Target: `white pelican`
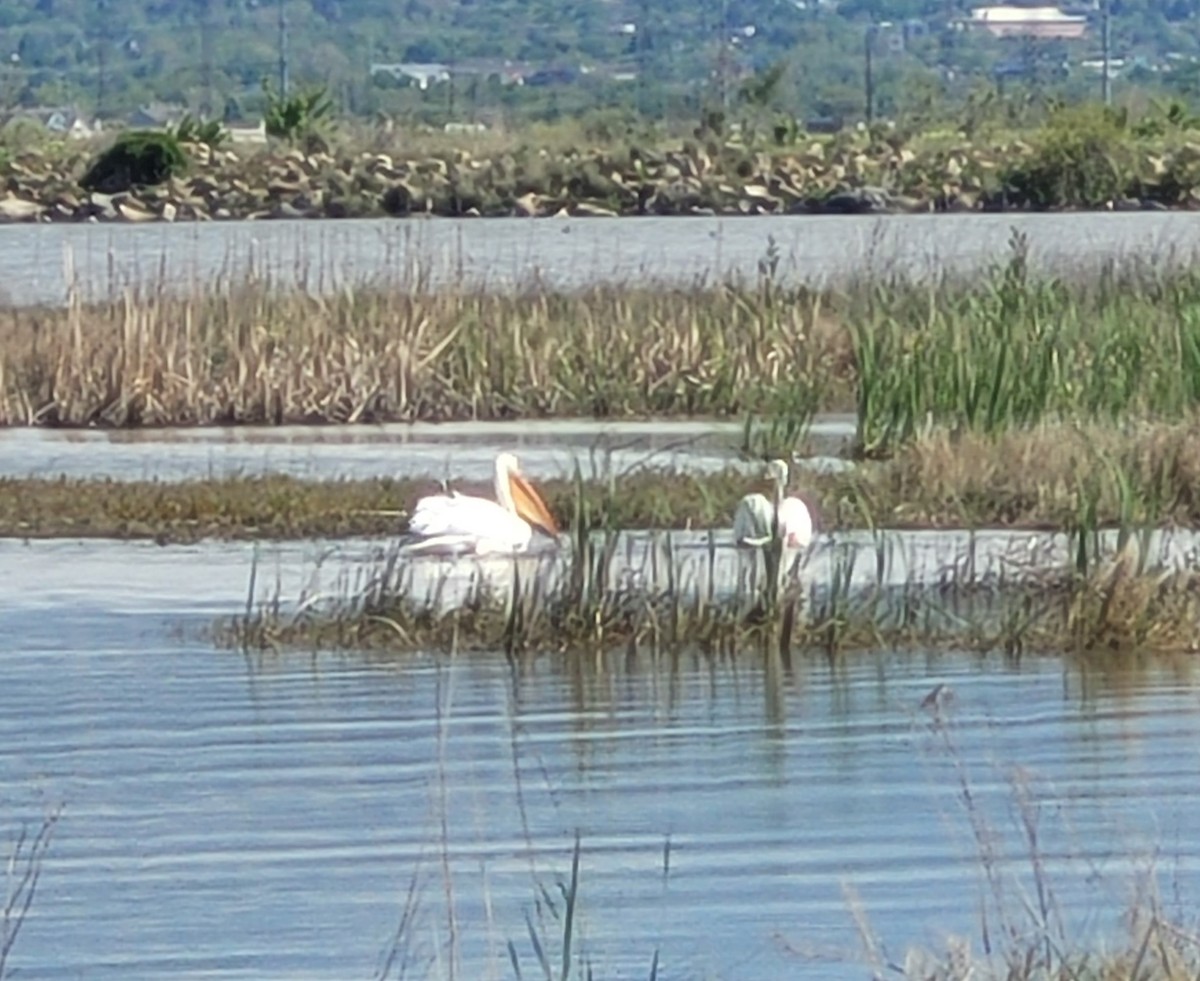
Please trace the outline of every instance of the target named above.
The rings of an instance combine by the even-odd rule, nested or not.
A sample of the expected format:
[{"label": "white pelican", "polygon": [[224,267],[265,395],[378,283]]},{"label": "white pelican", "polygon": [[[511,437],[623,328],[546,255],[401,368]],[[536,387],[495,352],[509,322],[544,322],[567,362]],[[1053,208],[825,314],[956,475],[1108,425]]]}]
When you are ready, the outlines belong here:
[{"label": "white pelican", "polygon": [[455,551],[471,551],[480,554],[524,551],[529,545],[535,528],[553,537],[559,535],[559,528],[541,496],[521,473],[516,455],[505,452],[496,456],[494,482],[496,501],[454,492],[424,497],[418,501],[409,522],[409,531],[420,539],[409,546],[410,550],[445,549]]},{"label": "white pelican", "polygon": [[785,548],[804,548],[812,544],[814,523],[808,507],[799,497],[784,497],[788,476],[788,465],[782,460],[777,459],[769,462],[766,467],[768,479],[774,484],[774,503],[761,493],[749,493],[739,501],[734,514],[734,533],[736,544],[757,547],[770,543],[773,534],[774,514],[778,513],[779,529]]}]

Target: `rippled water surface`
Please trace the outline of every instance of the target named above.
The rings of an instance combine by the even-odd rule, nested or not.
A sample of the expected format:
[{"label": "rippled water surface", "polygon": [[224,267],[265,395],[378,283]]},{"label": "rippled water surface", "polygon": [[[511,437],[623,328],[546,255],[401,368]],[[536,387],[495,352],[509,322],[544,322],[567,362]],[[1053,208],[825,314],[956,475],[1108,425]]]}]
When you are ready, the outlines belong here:
[{"label": "rippled water surface", "polygon": [[248,272],[281,284],[302,282],[314,290],[373,280],[503,286],[535,280],[566,287],[601,281],[624,282],[649,277],[683,283],[740,274],[753,277],[774,240],[780,277],[818,285],[866,272],[924,275],[946,269],[971,270],[1004,257],[1014,228],[1028,235],[1032,262],[1067,267],[1138,256],[1158,262],[1195,253],[1200,237],[1194,217],[1184,213],[1144,213],[939,215],[872,217],[799,216],[722,218],[521,219],[300,222],[245,222],[136,226],[58,224],[0,227],[0,266],[5,272],[0,303],[64,303],[69,283],[91,298],[129,286],[159,284],[184,290],[218,281],[241,281]]},{"label": "rippled water surface", "polygon": [[[557,960],[561,926],[538,912],[569,878],[574,833],[582,840],[575,947],[601,978],[647,977],[656,950],[662,978],[867,978],[850,899],[854,895],[890,957],[957,932],[979,937],[980,861],[959,797],[958,761],[1014,872],[1027,871],[1009,778],[1020,767],[1039,803],[1041,849],[1072,931],[1086,938],[1111,925],[1127,898],[1132,868],[1155,845],[1169,886],[1194,900],[1198,883],[1200,699],[1186,664],[1088,668],[1032,657],[1015,666],[964,655],[875,653],[838,662],[711,661],[698,656],[656,666],[638,658],[540,657],[515,675],[500,655],[393,659],[347,654],[244,655],[214,647],[200,628],[244,605],[252,546],[0,542],[0,828],[9,836],[59,802],[65,805],[12,966],[25,978],[371,978],[394,948],[413,977],[466,977],[513,977],[506,945],[511,941],[527,977],[539,976],[526,917]],[[294,597],[328,547],[313,542],[260,549],[259,577]],[[336,545],[333,561],[349,568],[371,556],[378,542]],[[941,731],[920,703],[936,684],[950,687]]]},{"label": "rippled water surface", "polygon": [[[502,450],[516,451],[527,474],[541,478],[570,475],[577,464],[586,476],[651,466],[705,472],[736,465],[743,436],[743,423],[700,421],[597,422],[589,420],[530,421],[515,423],[494,422],[330,427],[221,427],[118,431],[84,430],[0,429],[0,476],[180,480],[277,473],[312,479],[365,478],[380,476],[491,479],[495,455]],[[816,419],[809,440],[817,452],[838,453],[854,437],[854,417],[831,415]],[[808,466],[829,467],[845,464],[833,457],[814,457]]]}]

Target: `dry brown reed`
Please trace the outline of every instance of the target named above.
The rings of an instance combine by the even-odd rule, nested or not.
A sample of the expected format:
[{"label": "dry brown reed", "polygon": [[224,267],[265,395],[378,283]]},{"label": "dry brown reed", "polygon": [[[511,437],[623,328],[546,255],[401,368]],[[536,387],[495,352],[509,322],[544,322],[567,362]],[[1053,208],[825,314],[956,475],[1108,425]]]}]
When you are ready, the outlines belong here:
[{"label": "dry brown reed", "polygon": [[118,301],[84,305],[75,297],[64,309],[0,309],[0,425],[131,426],[251,423],[312,423],[568,416],[618,417],[657,414],[728,414],[790,407],[798,399],[793,390],[821,385],[824,399],[849,404],[849,340],[827,315],[822,296],[801,290],[598,286],[567,294],[535,290],[507,294],[459,289],[437,291],[347,287],[331,296],[246,286],[191,295],[125,293]]},{"label": "dry brown reed", "polygon": [[[1200,421],[1194,418],[1181,423],[1049,424],[992,435],[935,431],[913,440],[885,461],[862,465],[838,487],[842,500],[822,502],[835,527],[869,504],[877,523],[897,527],[979,527],[1062,528],[1074,519],[1084,497],[1092,496],[1098,525],[1112,526],[1124,519],[1185,524],[1200,523]],[[1129,514],[1129,491],[1137,513]]]}]

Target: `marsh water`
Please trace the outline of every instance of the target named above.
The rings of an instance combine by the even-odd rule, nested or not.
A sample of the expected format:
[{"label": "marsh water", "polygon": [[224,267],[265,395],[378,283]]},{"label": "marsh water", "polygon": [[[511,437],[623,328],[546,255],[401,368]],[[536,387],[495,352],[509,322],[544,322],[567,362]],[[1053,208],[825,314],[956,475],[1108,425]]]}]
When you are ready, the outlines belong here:
[{"label": "marsh water", "polygon": [[[489,481],[496,453],[502,448],[517,452],[524,470],[538,478],[570,476],[577,466],[585,476],[619,474],[630,469],[656,467],[701,473],[739,465],[744,424],[712,420],[672,421],[523,420],[519,422],[418,423],[325,428],[304,426],[103,430],[0,429],[0,477],[88,477],[121,480],[196,480],[277,473],[308,479],[392,477],[452,477]],[[838,456],[855,434],[854,417],[828,414],[814,419],[808,439],[816,454],[803,464],[814,468],[844,466]]]},{"label": "marsh water", "polygon": [[[1138,875],[1153,866],[1169,913],[1193,908],[1200,885],[1200,695],[1189,662],[1121,660],[1081,663],[1055,656],[1003,660],[960,653],[876,651],[843,659],[744,657],[542,654],[512,668],[501,653],[393,657],[349,652],[246,654],[213,641],[213,620],[244,611],[254,568],[257,595],[297,600],[368,569],[388,543],[372,541],[189,545],[2,539],[0,552],[0,858],[53,808],[62,807],[32,905],[7,965],[19,978],[503,978],[544,976],[535,946],[557,965],[576,834],[580,859],[571,948],[601,978],[658,978],[826,979],[870,977],[870,946],[884,961],[961,934],[980,950],[981,907],[995,896],[983,877],[984,850],[997,851],[1009,913],[1035,894],[1034,860],[1079,945],[1113,948]],[[60,302],[71,278],[92,290],[164,277],[175,285],[241,275],[243,258],[284,277],[295,267],[315,286],[344,274],[391,276],[417,253],[451,276],[458,269],[490,281],[546,275],[634,276],[647,269],[684,278],[753,268],[773,234],[790,276],[850,273],[892,240],[893,258],[941,249],[951,262],[976,263],[1002,254],[1012,225],[1031,229],[1034,249],[1054,261],[1195,246],[1191,216],[1120,215],[888,220],[813,219],[369,224],[0,228],[5,301]],[[516,449],[538,478],[594,462],[617,470],[646,463],[705,471],[738,461],[739,425],[560,424],[51,434],[11,430],[0,435],[0,474],[173,480],[273,471],[328,478],[381,475],[486,477],[498,448]],[[930,534],[900,537],[906,554],[925,555],[927,572],[966,542]],[[860,575],[874,567],[870,535],[821,541],[815,567],[861,547]],[[992,564],[1040,553],[1010,535],[972,544]],[[723,569],[739,564],[724,533],[681,540],[703,562],[716,551]],[[854,420],[828,418],[815,431],[832,460]],[[1039,835],[1032,847],[1021,823],[1032,814]]]},{"label": "marsh water", "polygon": [[1200,232],[1193,215],[1183,213],[1141,212],[1133,213],[941,215],[902,215],[883,218],[818,216],[710,218],[348,220],[332,222],[229,222],[177,225],[70,225],[0,226],[0,303],[55,304],[64,302],[70,285],[85,299],[117,294],[128,287],[188,290],[218,282],[239,284],[249,277],[283,286],[300,283],[315,292],[364,283],[500,287],[538,283],[570,288],[597,282],[710,282],[731,276],[755,277],[764,261],[784,280],[820,286],[863,275],[924,276],[950,270],[970,272],[1006,258],[1014,229],[1028,238],[1030,265],[1067,269],[1138,259],[1158,267],[1196,255]]},{"label": "marsh water", "polygon": [[[1188,666],[1132,663],[1087,668],[1050,657],[1011,664],[964,655],[877,652],[840,661],[802,660],[787,671],[756,657],[733,662],[686,656],[666,665],[620,655],[608,661],[546,655],[515,671],[500,655],[394,658],[344,653],[249,655],[216,647],[203,633],[213,618],[242,608],[253,546],[218,544],[173,548],[131,543],[1,542],[0,651],[4,665],[0,720],[0,798],[7,837],[63,804],[34,905],[9,964],[22,978],[364,978],[377,976],[395,951],[392,976],[512,977],[509,941],[528,976],[539,975],[529,925],[557,964],[563,902],[576,832],[582,843],[573,946],[600,978],[649,977],[654,954],[664,978],[865,978],[869,973],[853,912],[858,909],[893,959],[911,945],[938,947],[953,933],[979,938],[982,860],[960,797],[964,778],[1014,880],[1032,891],[1029,848],[1019,831],[1016,802],[1024,786],[1038,811],[1039,853],[1072,935],[1098,942],[1111,931],[1153,849],[1166,896],[1195,897],[1199,870],[1200,700]],[[278,577],[284,595],[295,595],[329,548],[353,565],[373,543],[271,545],[260,551],[260,573]],[[945,707],[936,718],[921,702],[940,683]]]}]

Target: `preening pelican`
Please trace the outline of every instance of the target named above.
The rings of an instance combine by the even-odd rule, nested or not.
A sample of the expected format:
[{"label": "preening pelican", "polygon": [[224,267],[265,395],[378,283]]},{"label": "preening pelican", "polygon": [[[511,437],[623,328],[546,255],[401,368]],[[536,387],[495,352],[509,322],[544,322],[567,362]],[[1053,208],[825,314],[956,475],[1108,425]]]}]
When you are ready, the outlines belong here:
[{"label": "preening pelican", "polygon": [[424,497],[418,501],[409,522],[409,531],[419,539],[409,547],[414,550],[445,549],[455,551],[472,551],[478,554],[524,551],[530,544],[535,528],[553,537],[559,535],[559,528],[541,496],[522,473],[515,454],[504,452],[496,457],[494,482],[496,501],[452,492]]},{"label": "preening pelican", "polygon": [[752,493],[743,497],[738,504],[734,516],[734,534],[737,545],[761,547],[771,541],[775,514],[777,511],[780,533],[785,547],[804,548],[811,544],[813,536],[813,519],[808,507],[799,497],[784,497],[788,476],[788,465],[782,460],[775,459],[767,464],[767,475],[774,486],[773,502],[761,493]]}]

